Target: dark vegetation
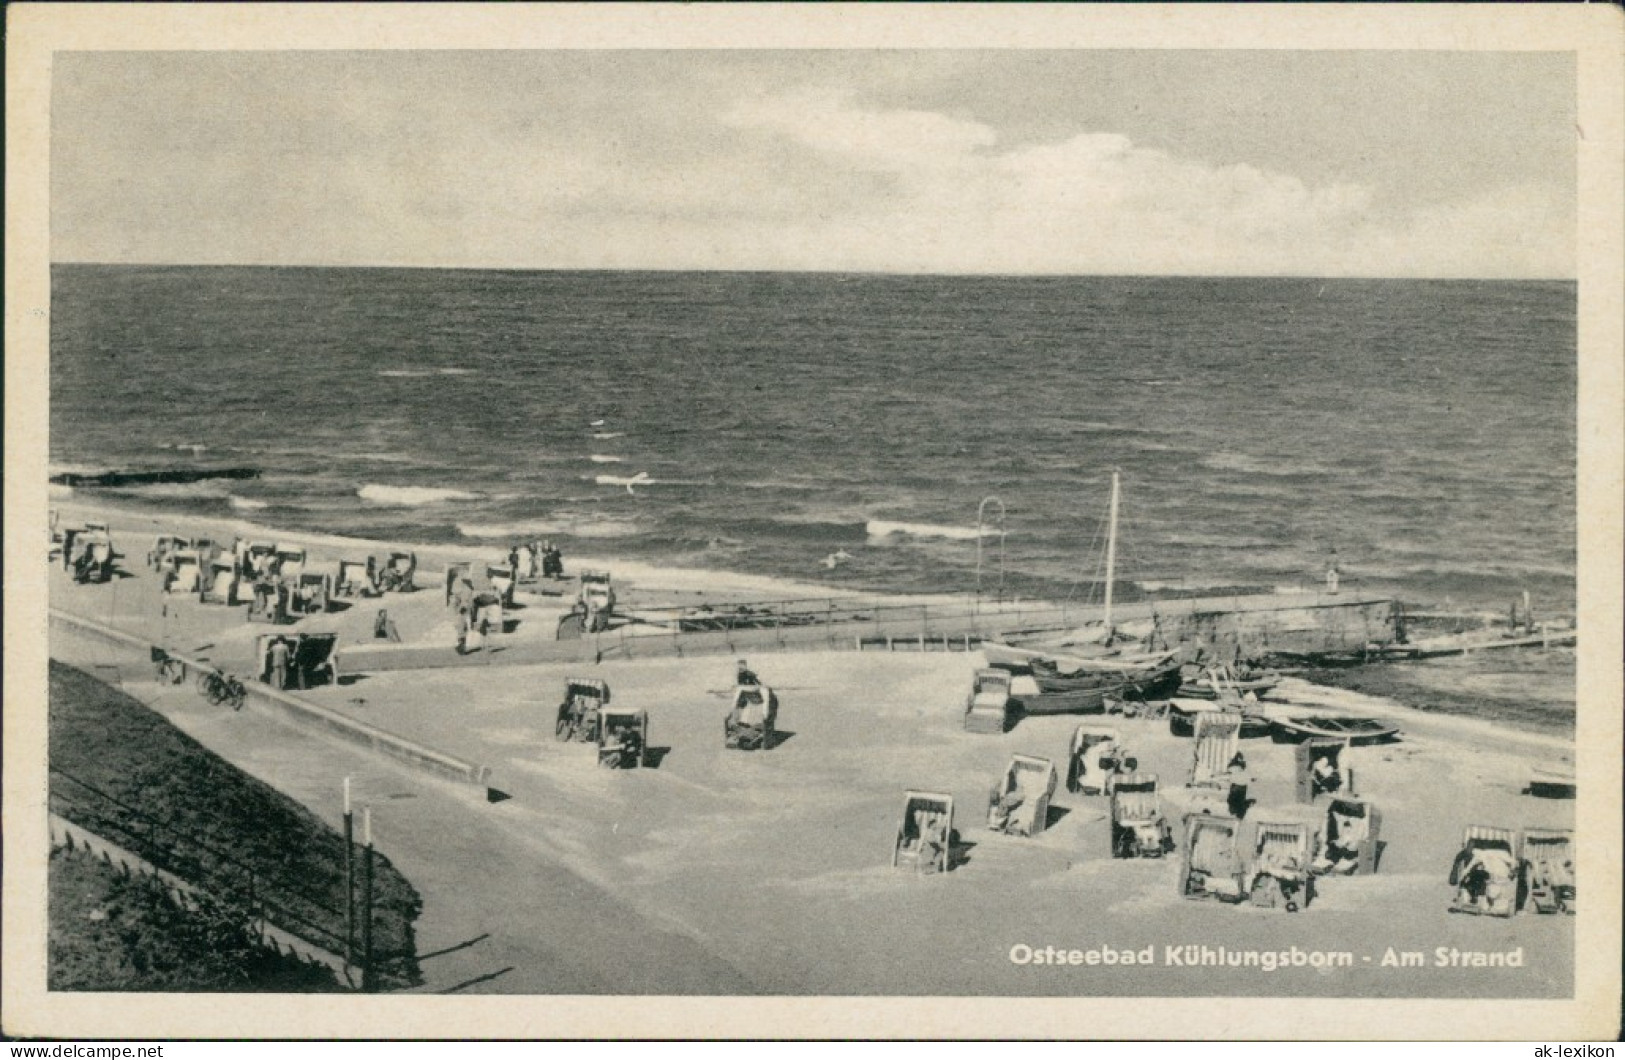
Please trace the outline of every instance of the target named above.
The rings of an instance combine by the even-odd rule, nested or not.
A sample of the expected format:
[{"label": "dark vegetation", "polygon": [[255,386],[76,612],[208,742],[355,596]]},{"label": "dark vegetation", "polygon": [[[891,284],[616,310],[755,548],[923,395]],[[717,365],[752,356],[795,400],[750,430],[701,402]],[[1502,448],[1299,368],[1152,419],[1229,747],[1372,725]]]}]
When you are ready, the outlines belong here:
[{"label": "dark vegetation", "polygon": [[[334,953],[343,954],[345,934],[344,838],[296,802],[218,758],[136,700],[77,669],[50,662],[50,790],[52,811],[206,892],[226,910],[236,910],[242,923],[258,912],[278,926]],[[418,893],[383,856],[374,861],[374,955],[381,989],[419,983],[413,924],[422,907]],[[356,848],[357,911],[361,905],[361,850]],[[68,924],[51,911],[53,935]]]},{"label": "dark vegetation", "polygon": [[238,991],[318,992],[344,989],[329,969],[274,952],[249,931],[238,910],[204,899],[195,910],[183,907],[158,880],[138,874],[126,874],[83,851],[56,848],[52,853],[49,868],[49,989],[54,990],[189,992]]}]

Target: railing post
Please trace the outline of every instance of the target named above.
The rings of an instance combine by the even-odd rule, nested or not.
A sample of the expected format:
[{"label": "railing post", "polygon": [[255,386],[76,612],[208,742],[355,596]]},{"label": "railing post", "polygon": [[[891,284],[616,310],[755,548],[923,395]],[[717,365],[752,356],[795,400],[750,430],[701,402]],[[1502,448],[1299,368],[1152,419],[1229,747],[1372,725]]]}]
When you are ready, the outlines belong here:
[{"label": "railing post", "polygon": [[376,978],[373,965],[374,855],[370,824],[370,806],[364,810],[364,830],[365,842],[363,875],[364,879],[362,922],[362,990],[367,993],[376,992]]}]

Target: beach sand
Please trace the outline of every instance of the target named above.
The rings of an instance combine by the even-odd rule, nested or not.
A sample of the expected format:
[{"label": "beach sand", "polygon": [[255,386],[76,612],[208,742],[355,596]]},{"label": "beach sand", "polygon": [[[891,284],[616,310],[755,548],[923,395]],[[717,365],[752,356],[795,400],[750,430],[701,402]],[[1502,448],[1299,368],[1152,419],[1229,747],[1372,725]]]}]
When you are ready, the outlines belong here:
[{"label": "beach sand", "polygon": [[[394,800],[380,807],[385,849],[425,896],[420,950],[484,933],[507,968],[468,990],[585,992],[1109,996],[1563,997],[1573,993],[1573,918],[1524,914],[1508,919],[1451,914],[1447,874],[1466,826],[1574,828],[1574,802],[1524,795],[1531,764],[1572,758],[1573,742],[1288,680],[1280,693],[1321,713],[1385,714],[1403,725],[1399,742],[1350,750],[1357,792],[1382,808],[1384,849],[1376,876],[1323,879],[1315,902],[1296,913],[1180,898],[1177,858],[1122,862],[1108,857],[1108,800],[1056,790],[1049,829],[1032,840],[993,834],[984,826],[988,790],[1015,751],[1051,758],[1064,777],[1067,740],[1077,724],[1112,724],[1162,785],[1165,815],[1179,835],[1193,745],[1156,720],[1059,716],[1026,718],[1003,736],[964,733],[959,720],[978,654],[810,652],[755,656],[752,667],[781,694],[780,745],[767,752],[726,751],[721,736],[734,660],[724,657],[508,666],[499,652],[482,665],[372,673],[298,695],[367,723],[491,768],[500,803],[368,758],[365,753],[249,709],[232,716],[184,691],[151,690],[150,702],[213,749],[331,817],[331,770],[366,770]],[[319,561],[388,547],[91,505],[77,497],[56,503],[65,526],[104,515],[131,577],[80,587],[53,568],[50,604],[247,673],[259,625],[246,622],[242,609],[164,600],[143,560],[157,532],[301,540]],[[599,770],[590,746],[557,742],[552,727],[566,677],[603,677],[617,706],[648,709],[656,769]],[[389,596],[286,628],[331,628],[346,643],[369,643],[376,607],[387,608],[408,642],[449,646],[453,627],[433,572],[458,558],[499,559],[494,542],[480,549],[419,549],[421,593]],[[965,860],[949,874],[920,876],[889,865],[908,787],[953,794]],[[836,593],[821,587],[566,557],[567,570],[602,565],[643,598],[779,599]],[[1248,820],[1323,822],[1326,810],[1293,802],[1293,747],[1250,739],[1242,744],[1254,782]],[[1188,946],[1243,951],[1350,953],[1352,967],[1183,967],[1177,960]],[[1022,947],[1151,952],[1153,964],[1017,964]],[[512,639],[550,639],[564,596],[529,598]],[[1436,967],[1439,950],[1518,952],[1519,967]],[[83,664],[111,651],[53,627],[52,653]],[[1423,967],[1384,967],[1389,951],[1422,953]]]}]

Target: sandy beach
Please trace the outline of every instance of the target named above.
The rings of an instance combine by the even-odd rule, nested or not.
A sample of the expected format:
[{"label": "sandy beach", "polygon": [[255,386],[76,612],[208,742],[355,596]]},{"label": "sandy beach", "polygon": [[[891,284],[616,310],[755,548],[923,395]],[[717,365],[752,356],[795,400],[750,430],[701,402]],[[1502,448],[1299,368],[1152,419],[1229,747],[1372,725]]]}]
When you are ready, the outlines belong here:
[{"label": "sandy beach", "polygon": [[[399,773],[389,783],[414,794],[386,808],[400,820],[421,814],[423,827],[394,831],[391,857],[424,893],[424,947],[475,925],[516,952],[511,972],[472,988],[494,992],[1208,996],[1561,997],[1573,993],[1574,919],[1525,913],[1510,919],[1453,915],[1447,875],[1466,825],[1573,829],[1575,802],[1525,795],[1531,764],[1573,759],[1573,742],[1288,679],[1262,710],[1386,716],[1402,725],[1398,742],[1349,750],[1357,793],[1382,809],[1384,847],[1376,876],[1322,879],[1315,901],[1298,913],[1183,899],[1177,892],[1178,860],[1112,860],[1107,799],[1056,791],[1049,829],[1035,839],[1004,837],[985,828],[987,792],[1014,752],[1048,757],[1063,771],[1068,738],[1077,724],[1111,724],[1162,784],[1164,812],[1177,835],[1196,799],[1184,788],[1193,746],[1156,720],[1067,716],[1027,717],[1002,736],[965,733],[960,716],[978,653],[782,652],[750,659],[781,697],[781,743],[766,753],[726,751],[721,734],[734,661],[726,656],[608,661],[596,666],[524,664],[520,644],[550,640],[574,582],[522,595],[516,630],[477,665],[367,673],[297,695],[354,719],[491,768],[492,785],[511,797],[491,804],[441,782]],[[165,599],[143,559],[158,532],[297,541],[317,564],[389,546],[277,532],[245,524],[117,509],[63,495],[53,503],[65,526],[100,517],[110,522],[125,574],[104,585],[74,585],[57,564],[50,573],[50,606],[249,674],[255,637],[271,628],[245,621],[244,609]],[[321,784],[312,763],[361,753],[247,709],[238,718],[179,694],[153,695],[151,703],[224,756],[301,799]],[[368,645],[377,608],[388,608],[406,644],[448,648],[456,633],[436,576],[449,562],[498,559],[505,542],[479,548],[418,550],[421,592],[365,601],[282,629],[335,631],[343,644]],[[604,678],[617,706],[647,709],[657,768],[621,772],[597,769],[590,746],[556,741],[553,720],[566,677]],[[668,602],[836,596],[831,590],[763,578],[622,564],[609,557],[566,557],[566,569],[607,568],[631,600]],[[907,788],[952,793],[964,860],[948,874],[921,877],[889,865]],[[1247,821],[1324,823],[1325,808],[1293,801],[1293,747],[1255,739],[1242,743],[1254,781]],[[89,643],[53,626],[52,653],[84,664],[113,649]],[[1287,955],[1244,967],[1188,966],[1202,950]],[[1034,964],[1027,955],[1045,948],[1100,954],[1076,964]],[[1452,952],[1511,954],[1511,967],[1463,967]],[[126,655],[127,689],[151,679]],[[1422,954],[1421,966],[1397,967],[1403,953]],[[638,971],[618,983],[616,962]]]}]

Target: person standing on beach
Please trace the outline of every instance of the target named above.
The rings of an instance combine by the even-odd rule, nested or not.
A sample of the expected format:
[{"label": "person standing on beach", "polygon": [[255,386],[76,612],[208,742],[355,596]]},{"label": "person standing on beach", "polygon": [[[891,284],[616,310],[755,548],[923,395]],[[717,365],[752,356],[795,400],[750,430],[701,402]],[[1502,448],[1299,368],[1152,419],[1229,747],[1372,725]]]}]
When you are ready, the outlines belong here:
[{"label": "person standing on beach", "polygon": [[289,647],[285,638],[278,636],[271,642],[269,649],[271,680],[272,687],[281,690],[286,689],[288,668],[290,657]]}]

